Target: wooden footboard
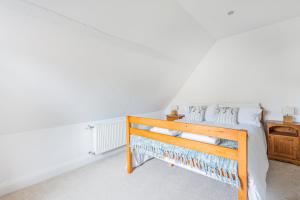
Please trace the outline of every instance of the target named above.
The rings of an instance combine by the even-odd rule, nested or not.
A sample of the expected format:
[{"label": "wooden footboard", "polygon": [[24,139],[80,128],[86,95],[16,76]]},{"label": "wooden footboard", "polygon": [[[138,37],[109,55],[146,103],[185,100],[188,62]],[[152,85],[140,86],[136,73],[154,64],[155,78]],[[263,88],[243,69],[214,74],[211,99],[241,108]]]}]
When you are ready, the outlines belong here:
[{"label": "wooden footboard", "polygon": [[[248,185],[247,162],[247,130],[238,130],[216,127],[194,124],[176,122],[154,119],[128,116],[126,121],[127,131],[127,169],[129,174],[133,171],[132,162],[132,155],[130,147],[130,135],[135,135],[166,143],[185,148],[230,159],[238,161],[238,173],[241,184],[238,194],[238,200],[248,200]],[[133,124],[145,125],[147,126],[164,128],[174,130],[196,134],[205,136],[209,136],[224,139],[235,141],[238,143],[238,148],[237,150],[216,145],[209,144],[191,140],[160,134],[145,130],[138,129],[131,126]]]}]

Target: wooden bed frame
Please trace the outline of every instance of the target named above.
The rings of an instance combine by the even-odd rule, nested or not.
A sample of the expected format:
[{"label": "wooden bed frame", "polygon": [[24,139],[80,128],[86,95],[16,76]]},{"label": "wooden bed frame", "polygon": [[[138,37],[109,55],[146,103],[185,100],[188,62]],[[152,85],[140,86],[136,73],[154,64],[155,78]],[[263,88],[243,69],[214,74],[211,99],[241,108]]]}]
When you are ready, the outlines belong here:
[{"label": "wooden bed frame", "polygon": [[[216,127],[194,124],[185,123],[138,117],[127,116],[126,124],[127,128],[127,169],[128,173],[132,173],[133,169],[132,164],[132,154],[130,146],[130,135],[135,135],[147,138],[169,144],[197,151],[222,157],[238,161],[238,175],[240,180],[241,186],[238,193],[238,200],[248,200],[248,185],[247,156],[247,130],[238,130]],[[150,131],[138,129],[131,126],[132,124],[136,124],[163,128],[196,134],[201,135],[214,137],[236,141],[238,144],[238,148],[237,150],[216,145],[209,144],[201,142],[180,138],[162,134],[155,133]]]}]

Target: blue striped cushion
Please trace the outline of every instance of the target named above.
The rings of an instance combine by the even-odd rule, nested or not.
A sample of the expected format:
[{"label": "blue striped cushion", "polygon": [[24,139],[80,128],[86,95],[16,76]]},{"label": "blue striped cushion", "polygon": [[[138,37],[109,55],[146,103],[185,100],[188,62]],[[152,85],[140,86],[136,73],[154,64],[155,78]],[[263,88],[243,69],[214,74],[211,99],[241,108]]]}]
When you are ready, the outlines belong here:
[{"label": "blue striped cushion", "polygon": [[188,111],[186,119],[189,121],[204,121],[205,113],[205,112],[207,108],[206,106],[188,106]]},{"label": "blue striped cushion", "polygon": [[217,106],[216,111],[217,119],[216,117],[216,122],[220,124],[223,124],[234,125],[238,124],[238,114],[239,108],[235,107],[227,107]]}]

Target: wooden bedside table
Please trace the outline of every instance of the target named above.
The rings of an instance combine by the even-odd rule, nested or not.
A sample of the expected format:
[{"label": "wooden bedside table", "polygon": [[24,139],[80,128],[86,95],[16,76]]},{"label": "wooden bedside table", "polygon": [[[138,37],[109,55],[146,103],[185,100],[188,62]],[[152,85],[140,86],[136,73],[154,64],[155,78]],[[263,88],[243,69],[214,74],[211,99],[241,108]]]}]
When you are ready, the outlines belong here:
[{"label": "wooden bedside table", "polygon": [[166,115],[167,122],[168,121],[172,121],[180,119],[181,119],[186,115]]},{"label": "wooden bedside table", "polygon": [[292,164],[300,165],[300,124],[298,123],[284,123],[280,121],[267,121],[267,129],[268,151],[268,155],[269,159],[277,160],[285,162],[294,163]]}]

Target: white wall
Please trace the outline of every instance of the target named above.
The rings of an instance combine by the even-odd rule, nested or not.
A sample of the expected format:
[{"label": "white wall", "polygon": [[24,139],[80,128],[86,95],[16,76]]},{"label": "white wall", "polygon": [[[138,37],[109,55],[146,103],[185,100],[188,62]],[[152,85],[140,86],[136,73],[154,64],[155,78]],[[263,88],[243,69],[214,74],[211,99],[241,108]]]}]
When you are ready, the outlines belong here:
[{"label": "white wall", "polygon": [[[243,102],[251,103],[260,101],[269,113],[268,117],[274,119],[282,119],[281,114],[281,108],[286,105],[295,106],[300,110],[300,80],[299,76],[300,72],[300,17],[295,19],[276,24],[217,41],[187,81],[173,100],[170,105],[179,104],[179,105],[188,103]],[[298,122],[300,119],[298,114]]]},{"label": "white wall", "polygon": [[0,135],[0,195],[23,187],[61,173],[88,162],[91,157],[87,154],[91,149],[91,134],[85,129],[87,124],[78,124],[74,125],[34,131],[11,134]]},{"label": "white wall", "polygon": [[[30,185],[79,167],[104,157],[106,155],[91,156],[87,153],[92,150],[92,138],[91,131],[87,130],[86,128],[88,124],[92,124],[95,122],[90,122],[48,129],[38,130],[34,131],[0,135],[0,196],[7,193]],[[162,111],[144,114],[139,116],[153,117],[158,118],[162,118]],[[99,121],[99,122],[103,123],[107,120]]]}]

